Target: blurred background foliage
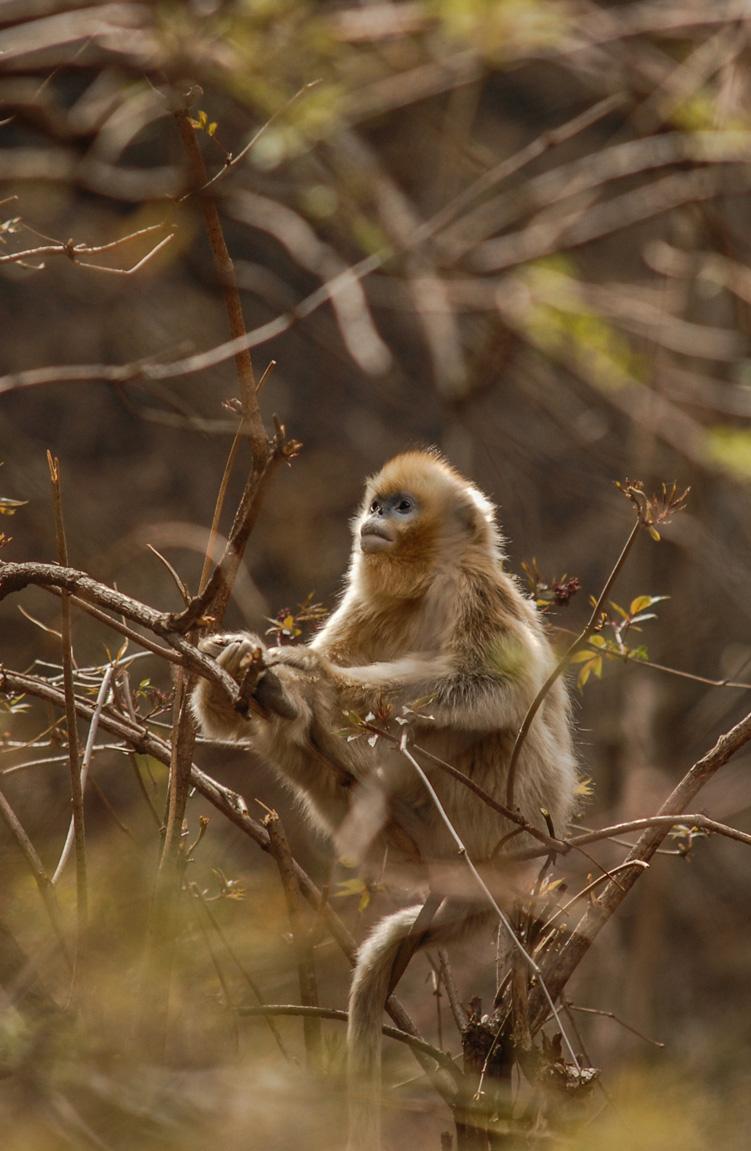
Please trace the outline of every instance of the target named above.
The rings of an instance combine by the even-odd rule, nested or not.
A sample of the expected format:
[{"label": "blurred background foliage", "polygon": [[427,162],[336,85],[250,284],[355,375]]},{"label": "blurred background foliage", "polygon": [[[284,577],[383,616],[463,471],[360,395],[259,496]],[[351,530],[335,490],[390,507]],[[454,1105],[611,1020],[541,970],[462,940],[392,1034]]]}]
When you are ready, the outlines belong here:
[{"label": "blurred background foliage", "polygon": [[[584,590],[549,615],[552,627],[579,628],[631,525],[628,507],[611,482],[626,477],[691,485],[690,504],[657,545],[643,538],[613,597],[668,596],[639,637],[652,661],[711,679],[751,680],[749,571],[751,452],[749,27],[746,3],[483,0],[347,3],[265,0],[95,4],[7,0],[0,8],[0,298],[4,384],[0,416],[3,497],[29,502],[6,519],[5,560],[56,558],[45,449],[61,457],[71,563],[161,609],[179,608],[176,586],[146,545],[160,549],[195,589],[218,485],[237,418],[226,402],[238,393],[231,360],[160,383],[61,382],[29,387],[9,377],[34,367],[176,361],[228,339],[225,316],[195,195],[191,198],[171,102],[187,100],[210,176],[247,149],[214,186],[250,329],[288,317],[253,353],[258,375],[274,360],[261,401],[305,447],[271,483],[227,623],[261,629],[308,597],[333,605],[348,556],[350,517],[364,476],[404,446],[436,443],[499,504],[513,571],[536,559],[546,583],[577,576]],[[338,1091],[305,1073],[299,1021],[235,1020],[227,1005],[252,1000],[248,975],[269,1003],[298,1000],[284,901],[269,860],[215,814],[195,854],[172,996],[168,1059],[162,1064],[125,1043],[137,1008],[139,956],[160,834],[125,755],[101,748],[88,801],[93,954],[76,1023],[64,1011],[68,976],[13,838],[0,834],[2,955],[21,947],[31,965],[4,960],[0,1094],[9,1148],[106,1147],[331,1147],[342,1120]],[[661,1051],[603,1016],[577,1016],[582,1038],[606,1085],[577,1147],[747,1147],[751,1046],[749,870],[742,845],[702,839],[686,854],[658,858],[576,977],[569,994],[666,1043]],[[747,706],[745,693],[606,659],[575,700],[581,762],[595,789],[585,819],[591,824],[652,813],[677,778]],[[58,714],[37,705],[2,714],[2,785],[46,864],[54,868],[68,821],[68,786]],[[296,855],[321,883],[329,860],[261,766],[238,754],[203,747],[199,763],[247,797],[280,808]],[[449,1121],[404,1050],[390,1051],[389,1081],[412,1081],[387,1095],[399,1140],[436,1149]],[[153,224],[172,240],[131,275],[105,273],[59,253],[29,253],[51,242],[104,245]],[[7,601],[2,606],[3,664],[59,663],[59,642]],[[726,768],[701,797],[703,811],[751,830],[748,753]],[[493,997],[494,953],[491,941],[454,958],[462,998]],[[409,970],[404,995],[424,1033],[437,1041],[435,1006],[424,958]],[[343,1006],[348,969],[323,936],[317,949],[322,1004]],[[120,640],[78,615],[74,622],[78,665],[99,665]],[[377,892],[366,909],[341,873],[341,909],[358,938],[389,897]],[[149,656],[134,665],[143,707],[158,707],[170,675]],[[153,233],[85,261],[123,270],[150,253]],[[31,590],[23,607],[47,628],[59,628],[58,604]],[[158,810],[164,793],[165,768],[153,762],[137,765]],[[327,1067],[341,1064],[341,1024],[325,1024]],[[58,885],[65,917],[73,915],[72,867]],[[189,807],[191,841],[208,807],[196,798]],[[580,859],[565,868],[571,892],[588,871]],[[623,849],[599,845],[600,862],[615,864]],[[458,1047],[445,1009],[443,1044]]]}]

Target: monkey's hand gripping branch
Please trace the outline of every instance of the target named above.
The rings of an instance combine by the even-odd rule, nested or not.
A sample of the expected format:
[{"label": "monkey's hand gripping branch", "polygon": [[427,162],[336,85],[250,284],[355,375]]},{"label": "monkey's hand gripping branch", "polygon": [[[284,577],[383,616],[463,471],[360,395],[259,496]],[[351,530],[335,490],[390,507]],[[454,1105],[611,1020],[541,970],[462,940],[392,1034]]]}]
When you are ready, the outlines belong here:
[{"label": "monkey's hand gripping branch", "polygon": [[296,662],[280,659],[276,649],[267,649],[259,638],[246,633],[209,636],[200,643],[199,650],[215,659],[219,667],[236,681],[240,689],[234,701],[221,700],[223,706],[229,706],[241,716],[246,716],[252,700],[260,712],[267,716],[271,713],[286,719],[295,719],[298,714],[296,706],[286,691],[282,682],[272,669],[273,663]]}]

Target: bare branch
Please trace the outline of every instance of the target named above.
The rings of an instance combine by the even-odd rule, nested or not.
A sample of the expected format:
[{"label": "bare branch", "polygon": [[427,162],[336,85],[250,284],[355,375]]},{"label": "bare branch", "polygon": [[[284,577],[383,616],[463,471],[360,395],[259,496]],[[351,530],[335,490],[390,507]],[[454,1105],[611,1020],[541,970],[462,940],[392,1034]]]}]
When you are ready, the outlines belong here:
[{"label": "bare branch", "polygon": [[[635,866],[609,882],[602,893],[591,902],[572,933],[562,943],[560,937],[542,951],[539,959],[552,995],[559,995],[600,931],[617,909],[644,869]],[[647,827],[624,862],[628,864],[649,861],[664,841],[674,821],[672,813],[683,811],[704,785],[737,751],[751,740],[751,712],[726,733],[720,736],[713,748],[694,764],[667,798],[658,813],[658,817],[669,816],[668,822]],[[538,1027],[547,1014],[547,1007],[542,995],[534,988],[530,1001],[530,1012],[534,1027]]]},{"label": "bare branch", "polygon": [[[236,827],[250,838],[267,854],[271,851],[268,831],[249,815],[245,802],[238,794],[223,786],[193,765],[191,769],[191,784]],[[302,867],[294,860],[294,871],[303,895],[317,913],[351,965],[355,962],[357,944],[346,926]],[[170,745],[153,734],[145,727],[104,711],[99,724],[121,738],[136,751],[153,757],[166,765],[170,763]],[[64,708],[65,698],[61,691],[37,677],[0,667],[0,691],[10,691],[15,694],[24,693],[47,700],[59,708]],[[399,1028],[418,1037],[416,1027],[409,1015],[395,995],[390,995],[385,1008]],[[90,720],[95,707],[86,700],[76,699],[76,711]],[[444,1099],[451,1101],[442,1080],[431,1080]]]},{"label": "bare branch", "polygon": [[[32,842],[5,795],[0,790],[0,815],[24,855],[44,904],[52,927],[69,967],[73,968],[73,960],[62,928],[59,905],[49,876]],[[62,706],[65,706],[65,698],[61,697]]]},{"label": "bare branch", "polygon": [[[276,811],[269,811],[262,823],[269,835],[270,850],[277,867],[286,902],[297,959],[298,977],[301,999],[305,1006],[317,1008],[319,1004],[312,938],[310,932],[306,926],[300,910],[300,890],[294,867],[294,862],[283,826]],[[321,1066],[322,1050],[322,1038],[320,1025],[315,1016],[305,1016],[303,1024],[306,1050],[309,1066],[313,1068]]]},{"label": "bare branch", "polygon": [[456,844],[458,854],[466,864],[478,886],[505,929],[508,938],[527,966],[538,979],[539,986],[555,1018],[574,1065],[579,1071],[579,1063],[562,1024],[553,999],[545,984],[542,970],[520,941],[507,915],[500,907],[467,852],[466,848],[447,815],[434,788],[417,761],[407,747],[405,731],[401,744],[402,755],[410,762],[420,778],[449,834]]},{"label": "bare branch", "polygon": [[[102,712],[110,691],[111,684],[116,668],[116,664],[110,664],[106,669],[97,696],[94,711],[92,716],[80,770],[80,788],[82,796],[93,757],[97,732]],[[65,842],[56,868],[52,878],[52,883],[56,884],[59,880],[67,862],[75,840],[75,819],[73,815],[70,822]]]},{"label": "bare branch", "polygon": [[600,593],[587,623],[579,634],[571,643],[545,681],[532,701],[517,734],[508,765],[506,799],[507,806],[513,809],[515,775],[521,749],[535,716],[551,688],[567,667],[570,659],[577,649],[595,629],[603,607],[608,595],[627,559],[642,526],[641,518],[637,517],[627,540]]},{"label": "bare branch", "polygon": [[[83,941],[88,921],[88,888],[84,805],[73,679],[73,659],[69,595],[64,593],[61,598],[62,614],[61,641],[67,736],[68,741],[70,786],[76,862],[77,920],[78,925],[77,940],[76,971],[80,960]],[[59,564],[67,569],[68,555],[62,504],[62,484],[59,460],[48,451],[47,458],[51,482]]]},{"label": "bare branch", "polygon": [[[247,1017],[272,1015],[334,1020],[347,1023],[349,1014],[343,1010],[301,1005],[275,1005],[265,1004],[261,1006],[238,1007],[237,1011],[239,1015]],[[459,1074],[453,1059],[442,1051],[421,1039],[405,1031],[385,1025],[381,1028],[383,1034],[407,1045],[416,1052],[433,1060],[443,1069],[450,1073],[454,1081],[458,1082]]]}]

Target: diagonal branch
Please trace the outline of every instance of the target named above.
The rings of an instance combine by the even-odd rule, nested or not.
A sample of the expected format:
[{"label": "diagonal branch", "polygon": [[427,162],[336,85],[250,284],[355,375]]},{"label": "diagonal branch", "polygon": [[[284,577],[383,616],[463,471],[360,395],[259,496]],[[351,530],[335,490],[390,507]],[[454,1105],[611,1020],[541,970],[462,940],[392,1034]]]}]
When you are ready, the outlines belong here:
[{"label": "diagonal branch", "polygon": [[[591,946],[598,933],[618,908],[643,871],[643,867],[635,866],[620,872],[617,879],[610,880],[600,895],[593,899],[571,935],[562,944],[559,934],[548,938],[539,959],[548,988],[553,997],[559,995]],[[719,738],[713,748],[694,764],[664,802],[657,816],[670,816],[671,820],[647,827],[625,860],[625,864],[649,863],[669,833],[674,813],[684,811],[709,779],[742,747],[751,741],[751,712]],[[548,1013],[548,1004],[539,989],[534,988],[530,997],[530,1017],[534,1028],[539,1027]]]}]

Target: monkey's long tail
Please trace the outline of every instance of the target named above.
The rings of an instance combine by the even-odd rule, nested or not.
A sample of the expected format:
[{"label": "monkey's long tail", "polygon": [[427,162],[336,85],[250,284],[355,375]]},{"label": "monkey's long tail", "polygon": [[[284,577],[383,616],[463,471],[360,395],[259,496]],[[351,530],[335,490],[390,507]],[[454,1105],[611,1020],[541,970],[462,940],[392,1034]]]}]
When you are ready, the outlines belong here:
[{"label": "monkey's long tail", "polygon": [[[360,948],[350,993],[347,1041],[348,1051],[349,1151],[381,1151],[381,1030],[383,1009],[390,990],[393,965],[402,943],[409,934],[421,910],[419,905],[400,910],[381,921]],[[441,945],[478,928],[493,919],[493,912],[445,901],[438,910],[429,926],[417,941],[416,948]]]}]

